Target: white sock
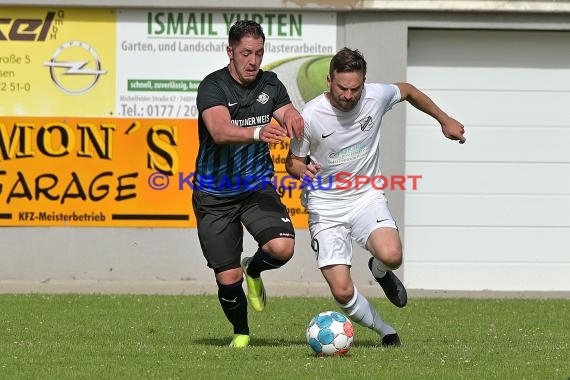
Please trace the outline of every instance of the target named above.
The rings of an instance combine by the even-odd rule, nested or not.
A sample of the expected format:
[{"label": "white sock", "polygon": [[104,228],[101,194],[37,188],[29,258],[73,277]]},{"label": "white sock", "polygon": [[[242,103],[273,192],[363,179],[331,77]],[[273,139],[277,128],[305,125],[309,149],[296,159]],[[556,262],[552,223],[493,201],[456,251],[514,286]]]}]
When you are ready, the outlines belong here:
[{"label": "white sock", "polygon": [[372,263],[372,268],[371,270],[374,277],[378,278],[382,278],[387,274],[385,273],[392,270],[388,267],[376,258],[374,256]]},{"label": "white sock", "polygon": [[350,319],[359,324],[375,331],[383,337],[388,334],[393,334],[397,332],[389,325],[385,323],[363,295],[359,293],[356,287],[354,287],[354,296],[346,305],[338,304],[350,318]]}]

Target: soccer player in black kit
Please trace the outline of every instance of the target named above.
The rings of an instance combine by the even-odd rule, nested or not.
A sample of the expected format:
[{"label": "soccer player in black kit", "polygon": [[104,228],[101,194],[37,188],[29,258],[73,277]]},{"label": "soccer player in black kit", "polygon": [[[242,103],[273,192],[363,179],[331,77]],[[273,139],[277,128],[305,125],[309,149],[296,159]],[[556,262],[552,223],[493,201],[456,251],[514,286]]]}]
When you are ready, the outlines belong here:
[{"label": "soccer player in black kit", "polygon": [[[235,23],[229,30],[227,53],[230,59],[228,66],[209,74],[200,84],[197,95],[199,139],[199,150],[196,162],[192,203],[197,220],[198,234],[203,254],[215,275],[221,307],[232,326],[234,335],[230,347],[247,347],[250,342],[247,308],[248,302],[255,311],[263,311],[266,302],[265,291],[260,275],[262,271],[279,268],[293,256],[295,232],[287,211],[271,182],[274,175],[274,168],[267,143],[280,143],[288,137],[297,138],[302,135],[304,124],[299,112],[293,107],[285,87],[274,73],[261,71],[260,67],[264,52],[265,37],[261,25],[252,21],[243,20]],[[245,257],[240,261],[243,248],[243,226],[258,243],[258,250],[250,257]],[[248,290],[247,299],[242,286],[244,273]],[[279,124],[269,123],[273,117]]]}]

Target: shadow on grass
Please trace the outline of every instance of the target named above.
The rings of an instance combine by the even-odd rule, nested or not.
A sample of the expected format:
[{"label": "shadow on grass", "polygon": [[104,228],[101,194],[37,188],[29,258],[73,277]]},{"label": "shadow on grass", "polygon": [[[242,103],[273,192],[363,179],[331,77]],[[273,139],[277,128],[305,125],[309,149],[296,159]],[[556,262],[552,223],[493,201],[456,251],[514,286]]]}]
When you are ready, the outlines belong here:
[{"label": "shadow on grass", "polygon": [[357,339],[354,343],[354,345],[356,345],[360,347],[382,347],[380,342],[380,338],[377,340],[368,339],[360,340]]},{"label": "shadow on grass", "polygon": [[[272,339],[251,337],[251,346],[268,347],[283,347],[292,348],[307,347],[307,343],[304,341],[300,341],[297,339]],[[228,346],[232,336],[221,338],[198,338],[191,341],[195,344],[223,347]],[[381,347],[379,340],[366,339],[362,340],[357,340],[354,344],[360,347]]]},{"label": "shadow on grass", "polygon": [[[279,347],[303,347],[307,345],[306,342],[293,339],[271,339],[252,337],[251,340],[251,345],[255,346],[272,347],[270,346]],[[228,346],[230,341],[232,337],[230,336],[223,338],[198,338],[193,340],[193,343],[211,346]]]}]

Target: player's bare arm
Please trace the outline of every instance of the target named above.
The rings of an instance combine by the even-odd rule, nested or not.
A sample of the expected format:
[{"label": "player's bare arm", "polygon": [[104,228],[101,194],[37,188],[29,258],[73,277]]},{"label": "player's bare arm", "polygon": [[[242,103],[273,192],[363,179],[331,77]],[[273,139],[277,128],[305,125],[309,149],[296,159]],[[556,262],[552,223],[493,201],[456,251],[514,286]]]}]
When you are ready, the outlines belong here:
[{"label": "player's bare arm", "polygon": [[[257,132],[258,141],[270,143],[278,143],[285,140],[286,132],[278,125],[269,124],[253,128],[245,128],[236,126],[232,124],[228,109],[224,106],[215,106],[203,111],[202,116],[207,129],[216,144],[237,144],[250,143],[257,140],[255,138]],[[259,131],[255,132],[258,127]]]},{"label": "player's bare arm", "polygon": [[303,133],[304,126],[304,122],[302,117],[300,114],[291,103],[290,103],[275,111],[273,115],[276,120],[287,130],[287,135],[291,138],[296,138],[300,139]]},{"label": "player's bare arm", "polygon": [[459,141],[460,144],[465,143],[466,139],[464,135],[465,131],[464,126],[458,121],[448,115],[436,105],[434,101],[421,91],[414,86],[408,83],[396,83],[400,91],[402,101],[406,100],[417,109],[433,117],[440,123],[444,136],[451,140]]},{"label": "player's bare arm", "polygon": [[294,177],[301,180],[307,177],[312,180],[320,169],[320,165],[311,163],[305,165],[306,157],[300,157],[296,156],[289,151],[286,159],[285,166],[287,173]]}]

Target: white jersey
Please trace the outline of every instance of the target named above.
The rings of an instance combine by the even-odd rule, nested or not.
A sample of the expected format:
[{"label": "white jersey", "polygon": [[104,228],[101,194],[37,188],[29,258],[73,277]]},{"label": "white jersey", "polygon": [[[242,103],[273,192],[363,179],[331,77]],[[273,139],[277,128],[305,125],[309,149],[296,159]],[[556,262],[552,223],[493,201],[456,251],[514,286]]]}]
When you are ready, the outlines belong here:
[{"label": "white jersey", "polygon": [[304,157],[310,154],[312,164],[318,164],[322,167],[311,184],[304,180],[299,184],[303,189],[304,204],[309,211],[319,207],[332,208],[336,202],[353,201],[368,191],[382,192],[383,182],[380,177],[380,151],[381,123],[383,115],[402,99],[398,86],[391,84],[364,84],[361,98],[353,110],[346,112],[334,108],[323,94],[308,102],[302,112],[305,124],[304,135],[301,141],[292,138],[290,148],[295,156]]}]

